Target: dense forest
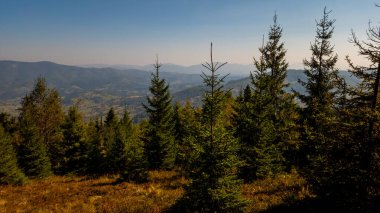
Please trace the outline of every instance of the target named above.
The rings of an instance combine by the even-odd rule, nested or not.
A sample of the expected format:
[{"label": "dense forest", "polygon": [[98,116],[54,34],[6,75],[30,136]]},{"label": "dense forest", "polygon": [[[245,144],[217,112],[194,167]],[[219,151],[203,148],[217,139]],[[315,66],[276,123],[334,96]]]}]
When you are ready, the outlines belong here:
[{"label": "dense forest", "polygon": [[[369,24],[366,38],[359,38],[352,32],[349,45],[357,46],[358,54],[368,59],[368,67],[358,66],[346,55],[346,61],[350,67],[349,72],[361,81],[356,85],[349,85],[339,76],[336,64],[338,57],[331,42],[334,32],[334,19],[330,18],[331,12],[325,8],[323,15],[316,23],[316,34],[310,46],[311,57],[303,61],[306,80],[298,82],[304,87],[305,93],[290,91],[285,81],[288,67],[285,44],[282,40],[282,29],[276,14],[259,51],[260,55],[254,57],[254,71],[250,76],[250,85],[242,89],[237,97],[223,87],[225,76],[219,74],[226,63],[214,62],[211,43],[210,60],[203,64],[204,70],[202,76],[204,87],[201,106],[192,106],[190,102],[185,104],[173,103],[169,85],[160,74],[161,65],[157,59],[154,65],[155,71],[151,76],[150,93],[144,106],[148,118],[135,124],[126,107],[121,117],[111,108],[105,117],[96,117],[86,120],[76,104],[72,105],[67,111],[63,109],[61,98],[56,89],[48,87],[43,75],[36,79],[33,90],[22,98],[18,116],[14,117],[6,113],[0,113],[0,185],[28,185],[32,180],[58,176],[83,176],[94,179],[104,176],[117,176],[115,185],[126,182],[140,184],[150,181],[149,171],[174,171],[180,176],[187,180],[183,187],[183,195],[164,211],[185,212],[243,212],[252,203],[241,195],[243,184],[276,178],[280,175],[297,173],[308,184],[314,200],[308,212],[318,205],[345,212],[380,212],[380,102],[379,98],[380,64],[380,28]],[[303,211],[299,203],[292,211]]]}]

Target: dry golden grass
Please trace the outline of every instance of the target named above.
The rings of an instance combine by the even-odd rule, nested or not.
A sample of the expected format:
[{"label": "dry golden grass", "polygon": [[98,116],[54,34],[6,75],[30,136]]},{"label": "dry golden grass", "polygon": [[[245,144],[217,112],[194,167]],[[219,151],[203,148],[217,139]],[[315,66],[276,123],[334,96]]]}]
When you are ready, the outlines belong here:
[{"label": "dry golden grass", "polygon": [[[116,177],[103,177],[95,179],[89,179],[85,177],[67,177],[55,176],[40,180],[31,180],[29,184],[25,186],[0,186],[0,212],[161,212],[173,205],[183,194],[183,186],[186,182],[185,178],[178,176],[174,171],[150,171],[150,182],[142,184],[125,183],[115,184]],[[280,204],[291,199],[301,199],[309,195],[304,182],[296,173],[292,173],[275,178],[258,181],[243,186],[243,196],[251,202],[246,209],[247,212],[258,212],[267,208],[273,205]]]},{"label": "dry golden grass", "polygon": [[183,178],[177,178],[175,172],[163,172],[151,171],[150,176],[151,182],[143,184],[124,183],[116,184],[114,178],[104,177],[96,179],[87,179],[84,177],[62,177],[56,176],[41,180],[32,180],[28,185],[19,187],[5,186],[0,186],[0,212],[101,212],[159,212],[175,203],[176,199],[183,195],[182,185],[186,182]]},{"label": "dry golden grass", "polygon": [[307,185],[304,179],[298,175],[295,171],[294,171],[289,174],[281,174],[274,178],[268,178],[261,180],[256,181],[250,184],[244,184],[242,189],[243,197],[249,201],[249,205],[245,208],[245,212],[260,212],[266,210],[270,208],[278,205],[292,203],[308,198],[313,197],[309,190]]}]

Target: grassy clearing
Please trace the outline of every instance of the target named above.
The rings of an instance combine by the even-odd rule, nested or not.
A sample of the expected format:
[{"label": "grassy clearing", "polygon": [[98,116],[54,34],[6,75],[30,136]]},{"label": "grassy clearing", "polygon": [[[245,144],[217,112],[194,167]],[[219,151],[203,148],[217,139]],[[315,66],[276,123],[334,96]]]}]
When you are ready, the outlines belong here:
[{"label": "grassy clearing", "polygon": [[289,174],[281,174],[274,178],[269,178],[261,180],[258,180],[250,184],[244,184],[242,189],[243,197],[247,199],[249,203],[245,210],[247,212],[259,212],[266,211],[276,206],[281,205],[289,205],[295,203],[304,199],[313,197],[309,190],[305,180],[300,177],[296,172],[292,172]]},{"label": "grassy clearing", "polygon": [[[118,184],[115,183],[116,177],[103,177],[95,179],[90,179],[86,177],[66,177],[55,176],[41,180],[31,180],[29,184],[25,186],[0,186],[0,212],[160,212],[164,211],[174,204],[183,194],[183,186],[186,182],[185,178],[178,176],[174,171],[150,171],[150,182],[143,184],[124,183]],[[273,206],[302,199],[310,196],[305,182],[295,173],[280,175],[276,178],[257,181],[243,186],[243,195],[250,203],[245,210],[248,212],[259,212],[267,209]]]}]

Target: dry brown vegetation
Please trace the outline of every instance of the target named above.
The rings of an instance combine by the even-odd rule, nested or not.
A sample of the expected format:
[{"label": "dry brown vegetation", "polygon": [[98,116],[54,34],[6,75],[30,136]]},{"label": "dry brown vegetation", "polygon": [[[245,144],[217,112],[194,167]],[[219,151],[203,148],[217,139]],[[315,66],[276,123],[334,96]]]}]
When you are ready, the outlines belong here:
[{"label": "dry brown vegetation", "polygon": [[[150,181],[144,184],[124,183],[115,183],[116,177],[104,177],[93,179],[85,177],[55,176],[40,180],[31,180],[26,186],[0,186],[0,212],[161,212],[171,207],[183,194],[183,186],[187,181],[175,172],[171,171],[150,171]],[[259,212],[267,209],[273,206],[302,199],[310,195],[303,179],[294,173],[281,175],[275,178],[257,181],[253,183],[243,185],[243,196],[248,200],[249,204],[246,208],[246,212]]]},{"label": "dry brown vegetation", "polygon": [[260,212],[268,210],[273,207],[280,205],[292,204],[302,200],[306,198],[310,198],[314,196],[310,192],[305,180],[301,177],[294,171],[289,174],[281,174],[274,178],[267,178],[262,180],[258,180],[250,184],[244,184],[242,189],[243,195],[249,202],[249,204],[246,209],[246,212]]}]

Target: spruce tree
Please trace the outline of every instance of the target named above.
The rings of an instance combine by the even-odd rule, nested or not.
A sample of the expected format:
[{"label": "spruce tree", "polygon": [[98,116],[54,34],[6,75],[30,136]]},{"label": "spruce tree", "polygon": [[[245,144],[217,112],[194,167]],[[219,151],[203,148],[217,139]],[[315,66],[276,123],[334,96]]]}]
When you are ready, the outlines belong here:
[{"label": "spruce tree", "polygon": [[183,107],[178,104],[175,105],[174,115],[175,127],[175,141],[177,153],[176,164],[181,171],[182,174],[185,175],[189,174],[197,154],[194,150],[197,145],[197,140],[191,136],[200,134],[201,126],[200,118],[201,113],[199,109],[192,107],[188,100]]},{"label": "spruce tree", "polygon": [[250,177],[245,177],[246,179],[271,177],[284,170],[284,162],[283,151],[278,143],[276,143],[276,134],[278,134],[275,125],[276,105],[278,104],[277,97],[273,96],[272,85],[275,79],[272,78],[273,72],[269,73],[267,70],[268,65],[263,53],[266,49],[261,48],[262,56],[259,60],[255,60],[255,65],[257,69],[256,73],[251,75],[251,81],[253,89],[250,101],[251,105],[250,109],[251,115],[250,114],[251,121],[249,127],[252,135],[249,141],[246,141],[240,146],[247,147],[244,152],[246,158],[244,159],[248,165],[247,166],[248,174],[253,171],[255,173]]},{"label": "spruce tree", "polygon": [[26,181],[27,180],[24,174],[19,167],[17,162],[17,158],[15,150],[12,144],[12,140],[9,134],[7,134],[2,126],[2,124],[0,124],[0,157],[1,155],[0,162],[0,185],[4,184],[8,184],[23,185]]},{"label": "spruce tree", "polygon": [[358,199],[367,201],[380,194],[379,186],[380,184],[380,147],[379,143],[380,139],[380,112],[379,108],[380,100],[379,94],[380,80],[380,27],[374,27],[370,24],[367,33],[367,41],[360,41],[352,31],[351,41],[358,49],[359,54],[367,58],[369,62],[369,66],[355,66],[348,56],[346,58],[350,66],[350,72],[356,77],[361,80],[359,85],[349,89],[349,105],[346,111],[346,117],[350,124],[351,136],[357,145],[352,147],[350,150],[357,157],[351,160],[356,160],[355,169],[361,172],[357,172],[354,180],[360,180],[360,187],[354,188]]},{"label": "spruce tree", "polygon": [[190,179],[190,183],[185,189],[185,194],[183,200],[184,203],[182,207],[188,211],[211,212],[241,212],[245,202],[240,198],[240,187],[241,181],[237,179],[237,169],[241,162],[239,160],[236,155],[238,150],[238,144],[236,139],[232,136],[232,132],[227,130],[221,118],[223,107],[223,102],[226,96],[226,92],[222,88],[222,84],[225,77],[220,78],[216,71],[225,64],[214,63],[212,56],[212,43],[211,46],[211,62],[202,65],[212,73],[209,75],[203,74],[204,83],[207,87],[203,97],[203,102],[201,118],[202,128],[198,135],[193,135],[189,136],[189,140],[196,142],[197,154],[189,174]]},{"label": "spruce tree", "polygon": [[78,110],[77,106],[71,106],[68,111],[67,115],[65,117],[65,121],[62,127],[63,131],[64,138],[61,146],[64,151],[64,159],[62,163],[62,173],[82,173],[86,170],[87,164],[87,157],[88,151],[87,149],[85,128],[83,120],[82,115]]},{"label": "spruce tree", "polygon": [[20,166],[24,172],[28,177],[37,178],[42,178],[51,175],[52,173],[51,163],[49,158],[47,152],[46,144],[43,142],[43,138],[40,133],[39,129],[36,123],[35,115],[33,110],[35,106],[31,96],[27,96],[23,98],[21,111],[19,119],[20,133],[22,140],[18,150],[19,162]]},{"label": "spruce tree", "polygon": [[[316,191],[321,191],[327,183],[325,183],[332,175],[325,172],[330,171],[328,159],[328,148],[331,148],[332,142],[332,136],[330,131],[334,122],[335,117],[334,106],[334,93],[337,88],[338,75],[338,71],[335,67],[338,57],[334,52],[332,44],[330,43],[333,33],[335,20],[329,20],[329,14],[332,13],[325,8],[323,12],[323,18],[317,22],[317,29],[314,43],[311,46],[312,55],[310,60],[304,60],[305,71],[304,72],[308,81],[299,81],[305,88],[306,94],[297,93],[299,98],[305,106],[303,110],[302,117],[303,128],[302,135],[304,142],[301,155],[305,156],[307,162],[304,169],[304,174]],[[317,192],[322,194],[325,192]]]},{"label": "spruce tree", "polygon": [[153,169],[168,168],[172,168],[174,164],[175,160],[174,134],[173,129],[174,128],[173,121],[173,111],[171,103],[172,99],[169,90],[169,85],[160,77],[159,72],[161,65],[157,59],[154,65],[155,73],[152,73],[151,84],[149,88],[151,95],[147,97],[148,105],[143,104],[144,107],[149,117],[149,123],[148,128],[144,135],[145,151],[147,158],[148,158],[149,168]]},{"label": "spruce tree", "polygon": [[114,129],[116,129],[117,126],[119,121],[118,122],[118,118],[117,115],[116,115],[114,110],[112,106],[109,111],[107,113],[105,120],[105,125],[106,127],[110,127]]},{"label": "spruce tree", "polygon": [[114,172],[118,174],[123,170],[125,166],[122,162],[126,156],[126,149],[127,143],[126,145],[127,139],[131,138],[132,132],[132,121],[130,120],[129,113],[125,111],[122,118],[117,125],[117,127],[115,130],[115,140],[111,146],[111,148],[109,154],[109,160],[110,164],[109,166],[113,168],[113,172]]},{"label": "spruce tree", "polygon": [[251,73],[251,88],[248,86],[237,100],[236,113],[234,118],[236,127],[236,134],[239,138],[242,149],[240,155],[245,164],[241,169],[241,175],[246,180],[250,180],[269,176],[273,176],[291,166],[286,163],[286,158],[293,163],[291,160],[298,143],[298,136],[296,122],[298,119],[293,95],[285,92],[286,82],[285,84],[286,73],[288,65],[285,58],[286,52],[284,45],[281,41],[282,29],[277,22],[277,17],[275,14],[274,19],[274,23],[270,28],[268,35],[268,40],[259,50],[261,54],[259,59],[254,59],[254,63],[257,69],[254,73]]},{"label": "spruce tree", "polygon": [[[286,60],[286,51],[284,47],[284,42],[281,42],[282,32],[282,28],[277,21],[277,16],[276,13],[273,19],[273,24],[270,28],[268,35],[268,40],[264,47],[259,51],[262,55],[262,62],[257,63],[257,60],[255,63],[258,70],[265,68],[270,74],[268,89],[273,99],[271,100],[274,108],[273,110],[272,119],[276,132],[275,144],[281,152],[295,148],[298,144],[299,137],[296,122],[298,119],[297,106],[294,101],[294,95],[286,92],[285,89],[290,85],[284,81],[286,80],[288,64]],[[259,68],[257,66],[264,66]]]},{"label": "spruce tree", "polygon": [[253,161],[248,161],[251,159],[245,159],[250,166],[253,166],[254,176],[250,178],[260,178],[271,177],[280,172],[283,171],[283,160],[282,151],[275,142],[276,132],[274,122],[271,117],[274,113],[273,99],[266,85],[269,85],[270,76],[265,73],[261,70],[259,74],[252,78],[252,82],[255,87],[252,99],[257,103],[252,106],[254,112],[252,118],[254,123],[251,123],[251,129],[254,134],[251,146],[247,146],[246,152],[252,150],[252,156],[250,152],[245,155],[253,159]]},{"label": "spruce tree", "polygon": [[317,128],[318,124],[316,124],[318,118],[316,118],[317,114],[323,114],[327,116],[332,116],[334,107],[334,98],[337,87],[337,83],[339,82],[338,69],[335,67],[338,57],[334,52],[333,46],[330,42],[334,29],[333,23],[336,21],[329,19],[329,14],[332,13],[325,8],[323,14],[323,18],[317,22],[317,29],[314,43],[310,47],[312,54],[310,60],[304,60],[305,71],[304,72],[307,78],[307,82],[300,80],[299,81],[305,88],[307,94],[302,94],[298,93],[298,96],[305,106],[304,111],[305,116],[309,115],[308,118],[308,125],[312,128]]},{"label": "spruce tree", "polygon": [[112,108],[108,111],[104,124],[104,141],[103,147],[104,145],[104,150],[103,154],[105,158],[106,159],[104,163],[106,164],[105,169],[110,173],[117,173],[116,169],[114,166],[114,161],[113,163],[114,156],[112,156],[111,151],[115,144],[117,139],[117,134],[119,126],[119,121],[118,117],[115,113],[114,109]]},{"label": "spruce tree", "polygon": [[86,128],[87,141],[88,145],[88,156],[87,160],[88,164],[86,170],[90,174],[95,176],[105,174],[109,170],[106,162],[106,150],[104,144],[105,144],[104,133],[105,129],[103,123],[101,119],[98,118],[94,120],[90,120]]},{"label": "spruce tree", "polygon": [[301,150],[301,154],[307,162],[301,168],[302,174],[311,185],[314,193],[324,200],[329,200],[336,204],[352,203],[357,201],[356,196],[357,190],[361,184],[357,178],[361,172],[357,169],[357,155],[352,151],[360,147],[360,143],[353,141],[348,130],[350,125],[344,114],[342,102],[344,98],[345,83],[342,78],[338,76],[338,70],[335,66],[338,58],[334,52],[332,44],[330,43],[333,33],[335,20],[328,19],[330,12],[325,7],[322,19],[317,22],[317,33],[314,44],[311,45],[312,55],[311,60],[304,60],[305,70],[307,81],[305,82],[300,81],[306,90],[306,94],[297,94],[305,106],[302,113],[302,138],[304,142]]},{"label": "spruce tree", "polygon": [[115,167],[120,175],[119,181],[129,181],[141,183],[147,181],[148,177],[147,164],[146,158],[144,154],[144,149],[142,140],[138,137],[140,133],[139,129],[133,125],[128,112],[126,110],[120,122],[115,143],[111,153],[114,159]]},{"label": "spruce tree", "polygon": [[234,135],[238,140],[240,144],[241,149],[239,151],[238,155],[244,162],[240,169],[239,174],[240,177],[247,181],[253,179],[256,175],[256,171],[254,165],[255,156],[254,155],[253,144],[254,138],[253,128],[253,116],[252,107],[251,103],[253,102],[252,97],[252,90],[250,85],[247,85],[244,90],[240,90],[240,92],[236,99],[235,105],[234,107],[235,113],[233,117],[233,123],[235,127]]},{"label": "spruce tree", "polygon": [[[36,81],[33,90],[28,94],[28,98],[24,98],[21,109],[21,121],[23,115],[30,114],[33,118],[33,122],[35,126],[36,130],[36,137],[42,138],[42,141],[46,147],[48,155],[51,161],[54,171],[60,171],[60,167],[62,163],[63,159],[63,152],[61,144],[63,137],[61,126],[64,120],[64,115],[59,94],[55,89],[50,89],[47,87],[45,79],[39,76]],[[28,107],[24,107],[24,105],[28,105]],[[24,112],[27,110],[29,112]]]},{"label": "spruce tree", "polygon": [[244,142],[251,141],[250,137],[252,136],[250,129],[249,130],[251,123],[251,114],[252,90],[249,84],[243,89],[245,90],[240,90],[239,94],[236,98],[236,100],[234,108],[235,113],[233,117],[233,121],[234,125],[236,128],[235,132],[235,136],[238,138],[240,142]]}]

